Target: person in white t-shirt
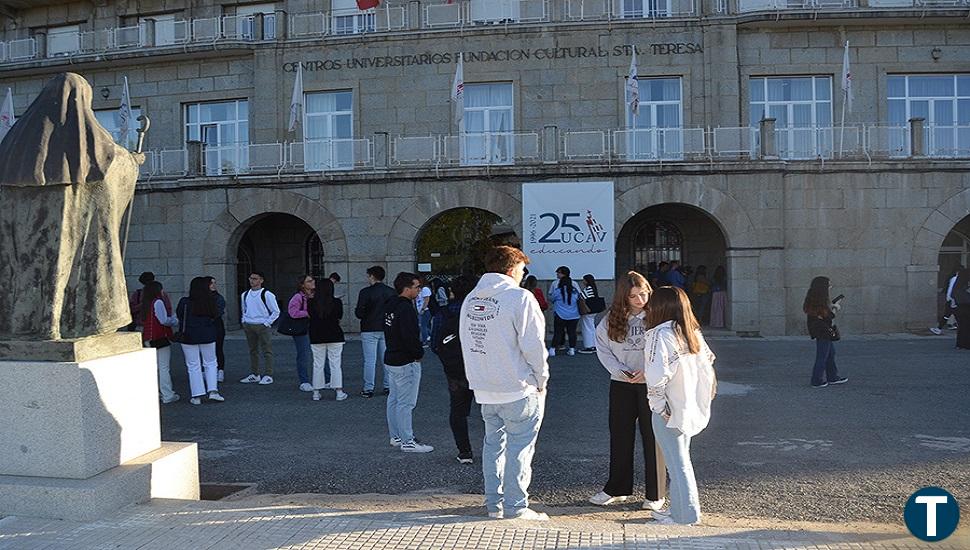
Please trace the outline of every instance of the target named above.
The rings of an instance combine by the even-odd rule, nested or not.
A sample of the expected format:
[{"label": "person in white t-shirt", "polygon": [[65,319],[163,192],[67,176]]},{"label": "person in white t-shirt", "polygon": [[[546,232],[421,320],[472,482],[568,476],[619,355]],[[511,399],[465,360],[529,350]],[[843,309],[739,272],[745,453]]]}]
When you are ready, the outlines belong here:
[{"label": "person in white t-shirt", "polygon": [[692,525],[700,522],[701,514],[698,490],[689,451],[691,439],[702,431],[709,422],[716,383],[713,365],[715,357],[705,342],[686,293],[678,287],[662,287],[655,290],[651,296],[645,325],[649,328],[645,336],[645,373],[649,406],[651,410],[654,435],[664,457],[670,480],[669,496],[670,504],[669,513],[654,511],[653,516],[659,523]]}]

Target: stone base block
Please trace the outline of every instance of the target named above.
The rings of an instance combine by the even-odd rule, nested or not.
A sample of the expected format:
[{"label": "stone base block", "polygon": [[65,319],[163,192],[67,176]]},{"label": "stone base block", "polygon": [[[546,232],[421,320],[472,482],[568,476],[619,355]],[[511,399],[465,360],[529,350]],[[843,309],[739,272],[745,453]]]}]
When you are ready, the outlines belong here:
[{"label": "stone base block", "polygon": [[138,350],[142,348],[141,334],[132,332],[117,332],[75,339],[36,341],[20,340],[0,340],[0,361],[44,361],[67,362],[84,362]]},{"label": "stone base block", "polygon": [[152,498],[199,500],[198,450],[196,443],[176,443],[164,442],[160,448],[88,479],[44,478],[0,475],[0,517],[9,515],[89,521],[104,517],[125,506],[145,502]]},{"label": "stone base block", "polygon": [[0,361],[0,452],[0,475],[87,479],[157,449],[161,440],[160,434],[156,353],[155,349],[138,349],[137,351],[81,362],[19,361]]}]

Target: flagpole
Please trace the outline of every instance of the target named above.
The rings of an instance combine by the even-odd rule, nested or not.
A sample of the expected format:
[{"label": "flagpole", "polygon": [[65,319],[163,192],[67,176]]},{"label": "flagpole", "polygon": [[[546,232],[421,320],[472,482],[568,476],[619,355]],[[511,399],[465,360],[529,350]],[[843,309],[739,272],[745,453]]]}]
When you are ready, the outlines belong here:
[{"label": "flagpole", "polygon": [[842,109],[840,130],[839,149],[839,157],[841,158],[843,153],[843,149],[845,122],[846,109],[848,98],[848,91],[844,91],[843,96],[843,102]]},{"label": "flagpole", "polygon": [[849,42],[846,40],[844,44],[844,50],[842,74],[842,83],[841,87],[843,92],[843,101],[840,126],[839,148],[838,153],[840,159],[843,153],[845,122],[846,109],[850,100],[851,86],[851,74],[849,71],[849,51],[848,53]]}]

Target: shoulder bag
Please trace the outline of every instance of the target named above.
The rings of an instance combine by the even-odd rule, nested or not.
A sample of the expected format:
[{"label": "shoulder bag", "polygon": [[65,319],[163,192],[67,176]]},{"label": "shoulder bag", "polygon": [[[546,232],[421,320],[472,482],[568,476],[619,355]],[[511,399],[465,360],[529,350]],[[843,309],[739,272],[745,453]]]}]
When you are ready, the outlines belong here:
[{"label": "shoulder bag", "polygon": [[[281,311],[277,332],[283,335],[292,336],[301,336],[308,334],[309,324],[309,318],[293,318],[289,315],[288,306],[285,310]],[[306,297],[301,297],[305,309],[307,308]]]},{"label": "shoulder bag", "polygon": [[[179,304],[176,309],[176,314],[179,321],[178,328],[169,339],[173,342],[183,342],[184,338],[184,332],[185,322],[188,312],[188,306],[190,302],[186,300]],[[179,310],[181,310],[182,315],[179,315]]]}]

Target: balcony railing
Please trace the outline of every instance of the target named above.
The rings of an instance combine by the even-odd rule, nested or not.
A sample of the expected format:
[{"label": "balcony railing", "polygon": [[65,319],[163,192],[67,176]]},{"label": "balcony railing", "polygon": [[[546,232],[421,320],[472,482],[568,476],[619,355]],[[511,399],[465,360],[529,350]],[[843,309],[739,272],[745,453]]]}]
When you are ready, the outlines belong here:
[{"label": "balcony railing", "polygon": [[447,3],[443,0],[439,3],[426,5],[424,22],[426,27],[430,28],[523,23],[546,22],[550,20],[550,0],[472,0],[468,2],[459,2]]},{"label": "balcony railing", "polygon": [[774,12],[795,11],[822,11],[857,10],[906,9],[961,9],[970,7],[970,1],[966,0],[868,0],[866,7],[860,7],[858,0],[738,0],[738,13],[744,13],[766,11]]},{"label": "balcony railing", "polygon": [[693,17],[698,15],[694,0],[565,0],[565,19],[575,21],[656,19]]},{"label": "balcony railing", "polygon": [[323,37],[404,30],[409,27],[406,7],[400,6],[382,6],[374,9],[362,11],[354,9],[336,10],[329,12],[307,13],[294,14],[289,17],[289,36],[295,38]]}]

